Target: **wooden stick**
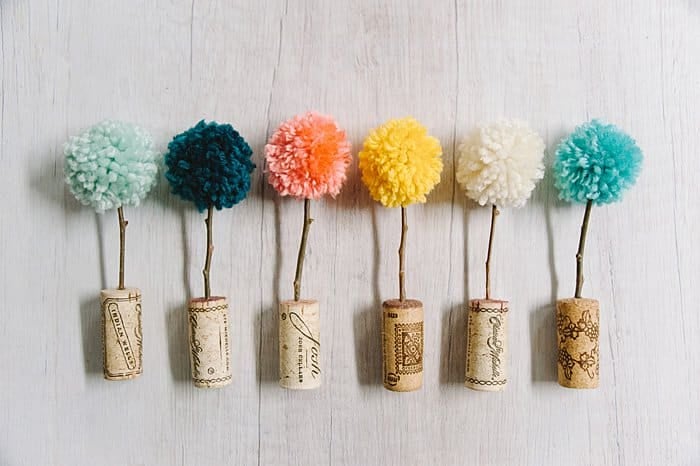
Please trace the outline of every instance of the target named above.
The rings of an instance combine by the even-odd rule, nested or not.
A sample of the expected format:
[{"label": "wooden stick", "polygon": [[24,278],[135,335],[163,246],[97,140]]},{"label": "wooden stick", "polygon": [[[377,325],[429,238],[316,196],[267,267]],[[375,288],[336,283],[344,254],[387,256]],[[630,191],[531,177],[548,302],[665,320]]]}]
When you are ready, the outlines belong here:
[{"label": "wooden stick", "polygon": [[582,288],[584,280],[583,271],[583,264],[585,244],[587,233],[592,204],[592,200],[588,200],[585,211],[583,222],[581,227],[581,231],[578,249],[576,256],[577,270],[575,296],[577,298],[581,297]]},{"label": "wooden stick", "polygon": [[304,199],[304,221],[300,246],[298,254],[295,277],[293,285],[294,289],[294,301],[299,301],[300,297],[303,266],[309,229],[314,220],[310,216],[310,199]]},{"label": "wooden stick", "polygon": [[203,272],[205,292],[205,298],[209,299],[211,295],[210,282],[210,272],[212,255],[214,248],[212,237],[212,227],[213,205],[208,206],[208,214],[205,221],[207,232],[207,251],[205,265]]},{"label": "wooden stick", "polygon": [[490,266],[494,236],[495,224],[496,218],[500,213],[496,205],[492,205],[492,211],[491,222],[489,239],[487,257],[485,265],[486,271],[486,277],[485,279],[486,283],[485,287],[486,287],[485,293],[486,295],[486,299],[490,299]]},{"label": "wooden stick", "polygon": [[401,208],[402,227],[401,234],[400,245],[398,253],[399,255],[399,294],[401,302],[405,301],[406,294],[405,289],[405,247],[406,235],[408,228],[406,218],[406,209],[403,205]]},{"label": "wooden stick", "polygon": [[123,208],[121,205],[117,210],[118,214],[120,233],[120,248],[119,271],[119,281],[118,290],[125,290],[124,279],[124,273],[125,251],[125,232],[128,222],[124,218]]}]

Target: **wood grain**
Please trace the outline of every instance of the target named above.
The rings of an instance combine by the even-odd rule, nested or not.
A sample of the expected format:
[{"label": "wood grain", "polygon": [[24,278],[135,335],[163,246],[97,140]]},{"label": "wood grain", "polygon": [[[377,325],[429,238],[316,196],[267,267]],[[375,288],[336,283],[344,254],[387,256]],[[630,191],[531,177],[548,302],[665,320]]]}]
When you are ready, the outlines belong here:
[{"label": "wood grain", "polygon": [[[1,0],[0,5],[1,76],[0,291],[4,321],[1,326],[0,465],[409,465],[442,464],[692,465],[700,463],[700,365],[695,342],[700,328],[697,237],[700,232],[698,132],[700,89],[700,6],[692,0],[430,2],[426,0],[103,1]],[[201,295],[205,244],[204,216],[170,195],[164,182],[140,209],[128,209],[126,284],[143,292],[144,374],[133,382],[111,383],[101,380],[99,289],[117,285],[118,229],[116,212],[98,215],[78,205],[63,186],[61,144],[68,136],[105,117],[132,120],[151,130],[160,147],[202,118],[232,122],[251,143],[258,166],[249,199],[216,217],[211,292],[229,297],[233,383],[223,390],[199,391],[190,384],[185,320],[187,299]],[[504,393],[486,394],[464,389],[465,303],[482,294],[489,212],[468,202],[454,182],[454,146],[477,123],[504,115],[528,119],[551,147],[580,121],[600,115],[633,133],[646,154],[643,174],[622,203],[593,210],[587,247],[585,295],[599,299],[601,308],[601,386],[595,391],[569,391],[556,385],[554,301],[574,294],[576,237],[584,209],[559,202],[549,176],[540,184],[526,208],[501,212],[492,265],[492,293],[511,302],[509,384]],[[261,151],[268,135],[280,121],[308,108],[330,113],[348,130],[356,152],[368,130],[390,117],[411,114],[424,122],[443,144],[446,163],[442,181],[426,204],[408,208],[407,292],[425,305],[424,388],[411,394],[393,394],[381,387],[380,302],[395,297],[400,212],[372,204],[354,166],[339,198],[315,203],[304,276],[304,294],[321,302],[324,376],[322,389],[308,392],[284,391],[277,386],[277,302],[292,298],[295,254],[303,215],[301,202],[279,199],[263,179]]]}]

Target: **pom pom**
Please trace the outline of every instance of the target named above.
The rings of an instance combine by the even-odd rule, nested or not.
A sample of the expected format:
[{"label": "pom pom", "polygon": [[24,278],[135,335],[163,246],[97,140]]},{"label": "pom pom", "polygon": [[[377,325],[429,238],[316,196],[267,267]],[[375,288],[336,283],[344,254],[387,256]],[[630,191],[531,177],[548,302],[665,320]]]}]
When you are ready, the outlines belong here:
[{"label": "pom pom", "polygon": [[251,186],[251,173],[255,167],[251,160],[252,151],[249,145],[230,124],[206,123],[203,119],[197,125],[182,133],[175,136],[168,146],[169,152],[164,156],[168,170],[165,175],[172,187],[172,192],[185,200],[194,202],[200,212],[206,210],[210,205],[219,210],[231,207],[245,198]]},{"label": "pom pom", "polygon": [[589,200],[596,204],[605,204],[620,200],[624,191],[635,183],[641,167],[642,155],[641,151],[633,139],[615,126],[597,120],[593,120],[578,127],[565,139],[560,143],[556,151],[554,165],[555,185],[559,191],[559,197],[563,200],[585,203]]},{"label": "pom pom", "polygon": [[341,130],[332,117],[311,112],[296,116],[282,123],[274,133],[265,148],[269,183],[283,196],[289,195],[299,198],[318,199],[326,193],[334,197],[338,194],[346,178],[346,171],[351,162],[350,143],[347,139],[345,131]]},{"label": "pom pom", "polygon": [[439,181],[443,165],[441,160],[442,149],[438,140],[428,134],[426,128],[412,117],[393,119],[370,132],[359,155],[359,167],[362,173],[362,180],[368,188],[372,198],[387,207],[405,206],[417,202],[425,203],[427,195]]},{"label": "pom pom", "polygon": [[89,128],[79,135],[71,138],[64,146],[65,160],[64,164],[65,180],[71,192],[81,204],[92,206],[98,213],[125,205],[137,206],[153,187],[156,183],[158,167],[155,160],[156,156],[150,135],[138,126],[124,122],[106,120]]},{"label": "pom pom", "polygon": [[504,207],[519,207],[525,204],[532,192],[537,182],[543,178],[544,172],[543,162],[545,145],[541,137],[524,122],[516,120],[501,120],[492,124],[477,128],[458,148],[459,156],[456,179],[465,191],[467,196],[481,205],[491,204]]}]

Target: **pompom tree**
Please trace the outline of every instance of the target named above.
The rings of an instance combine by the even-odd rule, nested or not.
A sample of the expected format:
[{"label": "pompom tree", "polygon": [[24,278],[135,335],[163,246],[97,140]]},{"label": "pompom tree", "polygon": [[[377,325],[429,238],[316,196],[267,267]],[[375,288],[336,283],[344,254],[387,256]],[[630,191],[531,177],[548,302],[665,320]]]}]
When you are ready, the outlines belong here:
[{"label": "pompom tree", "polygon": [[422,384],[423,338],[423,305],[419,300],[406,299],[405,278],[405,249],[407,229],[406,206],[415,203],[425,203],[427,194],[439,183],[442,169],[442,149],[438,140],[428,134],[427,129],[412,117],[390,120],[369,133],[359,154],[359,165],[362,175],[362,180],[367,187],[372,198],[386,207],[401,207],[401,235],[398,253],[399,257],[399,298],[383,302],[383,321],[384,387],[394,391],[412,391],[420,388]]},{"label": "pompom tree", "polygon": [[465,386],[479,390],[493,391],[503,389],[507,382],[507,322],[508,300],[491,299],[490,267],[493,247],[496,218],[499,214],[499,207],[521,207],[527,202],[538,181],[543,178],[544,170],[543,162],[545,146],[541,137],[523,121],[503,119],[494,123],[477,127],[458,148],[459,156],[456,179],[470,199],[482,206],[491,205],[491,222],[485,266],[485,298],[470,300],[468,312],[468,339]]},{"label": "pompom tree", "polygon": [[[252,150],[246,141],[230,124],[208,123],[203,120],[193,127],[175,136],[169,144],[165,159],[167,170],[165,175],[171,186],[173,192],[184,200],[193,202],[200,212],[207,211],[206,219],[207,243],[205,264],[202,272],[204,281],[204,297],[191,299],[189,307],[190,343],[193,382],[196,386],[208,388],[226,385],[231,382],[231,376],[228,349],[228,304],[225,297],[211,297],[210,275],[213,249],[214,251],[212,224],[214,210],[229,208],[246,198],[251,185],[251,174],[255,167],[251,160]],[[223,340],[226,352],[220,351]]]},{"label": "pompom tree", "polygon": [[559,341],[558,378],[561,385],[570,388],[594,388],[598,386],[599,372],[598,330],[599,326],[599,304],[597,300],[582,298],[584,251],[592,206],[612,203],[621,200],[623,193],[635,183],[641,168],[642,152],[633,139],[614,125],[596,119],[579,126],[560,143],[556,151],[553,167],[555,185],[562,200],[586,204],[576,256],[577,271],[574,298],[558,300],[557,305],[557,326]]},{"label": "pompom tree", "polygon": [[[280,386],[293,389],[307,389],[319,387],[321,382],[320,353],[320,322],[317,300],[301,300],[302,273],[309,231],[313,220],[310,214],[310,200],[318,200],[327,195],[335,198],[339,193],[346,178],[346,172],[352,160],[350,143],[345,133],[331,117],[314,112],[306,112],[281,123],[271,136],[265,148],[266,170],[269,182],[281,196],[290,196],[304,201],[304,218],[293,286],[293,301],[281,301],[279,309]],[[299,368],[298,341],[302,341],[301,349],[305,354],[303,367]]]},{"label": "pompom tree", "polygon": [[[124,214],[124,206],[138,206],[156,184],[158,169],[151,136],[144,130],[134,124],[118,121],[106,120],[87,129],[77,136],[71,137],[64,147],[64,166],[65,180],[71,192],[80,203],[91,207],[100,213],[113,209],[117,209],[120,235],[118,288],[102,290],[101,297],[104,331],[104,377],[109,380],[121,380],[134,378],[142,373],[141,338],[141,297],[138,288],[126,288],[124,276],[126,228],[128,224]],[[127,339],[121,338],[120,334],[127,334]]]}]

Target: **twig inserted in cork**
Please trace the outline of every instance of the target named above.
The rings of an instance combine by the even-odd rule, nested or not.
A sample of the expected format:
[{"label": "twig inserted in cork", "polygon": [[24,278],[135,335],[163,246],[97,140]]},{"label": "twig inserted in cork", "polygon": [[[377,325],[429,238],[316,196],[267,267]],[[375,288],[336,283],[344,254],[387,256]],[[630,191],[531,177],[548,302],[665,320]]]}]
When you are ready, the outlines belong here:
[{"label": "twig inserted in cork", "polygon": [[576,253],[577,272],[576,279],[575,298],[581,298],[582,288],[584,282],[583,269],[583,264],[585,245],[588,227],[592,204],[592,200],[587,200],[583,222],[581,227],[581,231],[577,254]]},{"label": "twig inserted in cork", "polygon": [[486,299],[490,299],[490,265],[492,253],[492,249],[494,237],[496,218],[500,213],[495,203],[492,207],[491,223],[488,247],[486,263],[485,264],[485,294]]},{"label": "twig inserted in cork", "polygon": [[120,245],[119,268],[119,282],[118,289],[121,290],[125,289],[124,280],[124,273],[125,251],[125,233],[128,222],[124,218],[123,208],[121,205],[117,210],[118,214],[120,233]]},{"label": "twig inserted in cork", "polygon": [[212,255],[214,248],[212,236],[212,227],[213,205],[209,205],[208,210],[208,214],[205,221],[207,232],[207,249],[205,265],[203,271],[205,294],[206,299],[210,298],[211,294],[210,283],[210,272]]},{"label": "twig inserted in cork", "polygon": [[405,206],[401,206],[401,211],[402,225],[400,245],[398,252],[399,256],[399,291],[400,301],[405,301],[406,294],[405,289],[405,248],[406,234],[408,230],[406,218],[406,210]]},{"label": "twig inserted in cork", "polygon": [[300,297],[302,276],[303,266],[305,255],[308,233],[310,226],[313,222],[313,218],[310,217],[310,201],[307,197],[304,201],[304,220],[301,241],[297,261],[295,277],[293,285],[294,289],[294,301],[299,301]]}]

